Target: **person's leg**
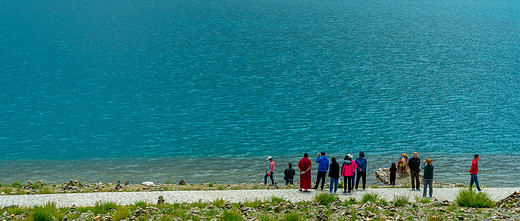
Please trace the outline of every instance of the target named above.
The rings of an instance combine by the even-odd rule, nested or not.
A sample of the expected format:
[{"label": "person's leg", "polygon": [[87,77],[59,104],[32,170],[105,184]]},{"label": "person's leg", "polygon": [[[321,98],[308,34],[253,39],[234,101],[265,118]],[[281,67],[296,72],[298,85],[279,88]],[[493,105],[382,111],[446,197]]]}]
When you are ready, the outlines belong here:
[{"label": "person's leg", "polygon": [[366,172],[361,172],[362,176],[363,190],[365,190],[366,184]]},{"label": "person's leg", "polygon": [[411,183],[411,188],[414,189],[415,189],[415,181],[414,177],[415,175],[415,171],[410,170],[412,171],[410,171]]},{"label": "person's leg", "polygon": [[475,173],[474,178],[475,184],[477,188],[478,191],[481,191],[479,184],[478,177],[477,173],[476,175]]},{"label": "person's leg", "polygon": [[357,190],[359,185],[359,183],[361,176],[361,172],[357,172],[355,185],[355,189]]},{"label": "person's leg", "polygon": [[334,180],[337,178],[330,178],[330,179],[329,193],[332,193],[332,189],[334,189]]},{"label": "person's leg", "polygon": [[347,176],[344,176],[344,193],[346,193],[347,185],[348,185],[347,182]]},{"label": "person's leg", "polygon": [[314,187],[313,188],[313,189],[317,189],[320,183],[320,172],[318,171],[316,183]]},{"label": "person's leg", "polygon": [[472,174],[470,175],[471,179],[470,184],[470,188],[471,190],[474,183],[474,175]]},{"label": "person's leg", "polygon": [[430,199],[432,197],[433,193],[433,180],[430,180],[429,183],[429,193]]},{"label": "person's leg", "polygon": [[267,182],[267,179],[268,175],[267,172],[264,177],[264,184],[268,183]]},{"label": "person's leg", "polygon": [[424,184],[423,189],[423,197],[426,197],[427,185],[428,181],[427,180],[423,180],[423,186]]},{"label": "person's leg", "polygon": [[351,184],[352,186],[352,179],[353,177],[352,176],[348,176],[348,192],[350,192],[352,187]]},{"label": "person's leg", "polygon": [[335,184],[333,185],[335,185],[334,189],[334,193],[338,192],[337,191],[338,186],[339,178],[335,178]]},{"label": "person's leg", "polygon": [[416,172],[416,186],[417,190],[420,190],[420,185],[419,172]]},{"label": "person's leg", "polygon": [[325,172],[320,172],[321,174],[321,190],[323,190],[323,188],[325,185],[325,178],[327,175],[327,171],[323,171]]},{"label": "person's leg", "polygon": [[356,175],[357,177],[356,172],[353,173],[352,184],[352,189],[354,189],[354,186],[355,188],[357,182],[356,181]]},{"label": "person's leg", "polygon": [[271,172],[270,174],[270,178],[272,182],[272,185],[274,185],[273,173],[275,172]]}]

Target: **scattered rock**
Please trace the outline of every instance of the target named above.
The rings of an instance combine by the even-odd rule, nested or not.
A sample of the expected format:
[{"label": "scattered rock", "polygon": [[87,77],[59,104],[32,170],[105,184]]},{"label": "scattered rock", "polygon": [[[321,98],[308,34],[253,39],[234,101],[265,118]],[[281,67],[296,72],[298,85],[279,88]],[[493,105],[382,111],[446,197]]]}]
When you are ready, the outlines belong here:
[{"label": "scattered rock", "polygon": [[116,187],[115,185],[115,190],[123,189],[123,187],[120,183],[120,180],[118,180]]},{"label": "scattered rock", "polygon": [[185,185],[186,184],[184,180],[182,179],[179,180],[179,185]]},{"label": "scattered rock", "polygon": [[158,200],[157,204],[160,205],[165,203],[164,197],[163,196],[159,196],[158,199]]}]

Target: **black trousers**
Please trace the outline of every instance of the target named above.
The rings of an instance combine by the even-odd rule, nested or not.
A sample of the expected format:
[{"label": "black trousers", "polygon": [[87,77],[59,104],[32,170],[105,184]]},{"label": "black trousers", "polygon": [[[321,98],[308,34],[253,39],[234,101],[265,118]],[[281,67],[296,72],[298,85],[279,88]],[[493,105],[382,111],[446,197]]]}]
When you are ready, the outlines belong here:
[{"label": "black trousers", "polygon": [[390,173],[390,185],[395,185],[396,175],[396,173]]},{"label": "black trousers", "polygon": [[357,174],[357,177],[355,185],[356,191],[358,188],[360,178],[362,178],[363,188],[364,189],[365,189],[366,183],[366,172],[359,172],[359,171],[355,174]]},{"label": "black trousers", "polygon": [[320,183],[320,179],[321,181],[321,190],[323,190],[325,182],[326,174],[328,172],[324,171],[325,172],[318,171],[317,179],[316,184],[314,187],[314,189],[317,189]]},{"label": "black trousers", "polygon": [[410,170],[411,178],[411,185],[412,189],[419,189],[420,187],[419,172],[417,171]]}]

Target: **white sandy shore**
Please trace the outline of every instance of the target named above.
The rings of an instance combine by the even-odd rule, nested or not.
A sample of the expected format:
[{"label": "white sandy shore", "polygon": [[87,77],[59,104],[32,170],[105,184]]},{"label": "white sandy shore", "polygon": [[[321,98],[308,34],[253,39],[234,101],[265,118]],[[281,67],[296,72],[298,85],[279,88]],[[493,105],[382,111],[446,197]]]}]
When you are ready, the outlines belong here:
[{"label": "white sandy shore", "polygon": [[[137,201],[145,201],[151,203],[157,203],[158,196],[163,196],[167,203],[182,202],[213,201],[220,198],[228,202],[241,202],[258,199],[261,200],[274,196],[281,197],[292,202],[309,201],[313,199],[317,193],[328,193],[328,191],[312,191],[309,193],[303,193],[293,189],[285,189],[273,190],[264,189],[260,190],[225,190],[203,191],[174,191],[152,192],[114,192],[92,193],[56,194],[22,195],[8,195],[0,196],[0,206],[3,207],[15,205],[22,206],[28,206],[41,205],[52,200],[57,203],[59,207],[69,207],[74,204],[77,206],[91,206],[100,201],[109,201],[124,205],[131,204]],[[364,191],[356,191],[350,194],[337,193],[341,200],[352,197],[359,199],[366,193],[376,193],[388,200],[392,200],[395,195],[404,196],[408,196],[410,201],[414,201],[414,196],[422,196],[422,191],[413,191],[409,189],[401,188],[371,188]],[[435,188],[433,198],[440,200],[445,200],[454,201],[458,192],[459,188]],[[493,200],[497,201],[506,197],[516,191],[520,191],[520,187],[515,188],[489,188],[485,190],[491,194]]]}]

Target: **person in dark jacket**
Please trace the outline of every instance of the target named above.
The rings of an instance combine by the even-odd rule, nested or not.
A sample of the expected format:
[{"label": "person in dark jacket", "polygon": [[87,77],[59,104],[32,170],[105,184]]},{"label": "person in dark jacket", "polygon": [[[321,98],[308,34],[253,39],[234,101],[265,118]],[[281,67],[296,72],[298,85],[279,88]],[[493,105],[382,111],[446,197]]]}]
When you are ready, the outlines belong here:
[{"label": "person in dark jacket", "polygon": [[337,191],[338,183],[339,181],[340,169],[335,157],[332,157],[331,161],[333,162],[330,165],[329,171],[330,185],[330,193],[332,194],[334,189],[334,195]]},{"label": "person in dark jacket", "polygon": [[329,168],[329,161],[327,157],[326,158],[325,153],[323,150],[319,155],[318,153],[318,157],[315,162],[319,164],[318,169],[317,179],[316,184],[313,189],[317,189],[320,183],[320,179],[322,181],[321,186],[321,190],[323,190],[325,184],[325,180],[327,172]]},{"label": "person in dark jacket", "polygon": [[433,192],[433,173],[434,167],[432,164],[433,161],[429,158],[425,160],[426,165],[424,167],[423,183],[424,185],[423,193],[423,197],[427,197],[426,196],[427,187],[429,187],[429,197],[432,198]]},{"label": "person in dark jacket", "polygon": [[364,151],[360,151],[359,156],[355,161],[357,165],[357,172],[356,170],[357,176],[355,184],[355,188],[357,191],[358,187],[360,178],[362,178],[363,186],[363,190],[365,190],[366,182],[366,175],[367,169],[366,171],[367,164],[367,160],[366,160]]},{"label": "person in dark jacket", "polygon": [[414,151],[413,156],[409,161],[408,166],[409,164],[411,179],[411,184],[412,190],[420,190],[420,186],[419,188],[420,182],[419,177],[421,162],[419,157],[418,159],[418,153]]},{"label": "person in dark jacket", "polygon": [[390,170],[390,184],[388,185],[392,186],[395,186],[396,174],[398,170],[398,168],[397,168],[395,163],[392,163],[392,164],[389,170]]},{"label": "person in dark jacket", "polygon": [[284,180],[286,181],[286,185],[290,184],[294,184],[293,182],[295,173],[295,169],[292,168],[292,163],[290,163],[288,164],[289,168],[286,168],[284,172]]}]

